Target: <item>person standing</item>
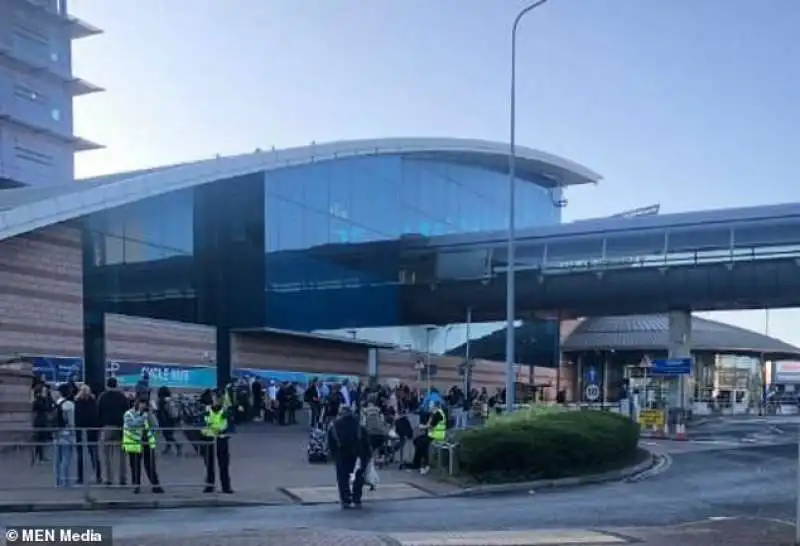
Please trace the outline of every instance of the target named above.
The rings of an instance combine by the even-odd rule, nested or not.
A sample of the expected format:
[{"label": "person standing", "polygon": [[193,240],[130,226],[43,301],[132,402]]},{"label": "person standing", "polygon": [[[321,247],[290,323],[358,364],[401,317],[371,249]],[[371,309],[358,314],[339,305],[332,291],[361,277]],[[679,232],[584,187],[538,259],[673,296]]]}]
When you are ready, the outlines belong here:
[{"label": "person standing", "polygon": [[47,461],[45,454],[45,449],[51,438],[51,434],[47,427],[50,425],[50,418],[55,406],[46,383],[41,383],[34,389],[34,399],[32,405],[34,436],[35,443],[33,457],[33,463]]},{"label": "person standing", "polygon": [[70,386],[66,383],[58,385],[55,404],[55,427],[54,442],[55,446],[54,467],[56,482],[56,487],[70,487],[69,473],[71,467],[72,455],[75,450],[75,412],[74,403],[68,399],[71,392]]},{"label": "person standing", "polygon": [[[352,408],[348,406],[341,406],[341,416],[333,423],[328,432],[328,438],[329,450],[335,462],[337,485],[342,509],[354,508],[360,508],[365,480],[364,473],[371,459],[371,451],[367,432],[354,414]],[[351,489],[350,476],[355,471],[355,476]],[[357,462],[359,462],[359,469],[355,470]]]},{"label": "person standing", "polygon": [[156,413],[156,419],[162,435],[166,444],[162,452],[163,455],[169,454],[174,449],[177,456],[181,456],[182,452],[182,447],[175,437],[175,431],[179,424],[179,416],[177,404],[173,401],[171,392],[167,386],[162,386],[157,390]]},{"label": "person standing", "polygon": [[148,398],[138,398],[135,403],[135,407],[127,411],[124,415],[124,419],[122,439],[122,449],[128,456],[131,475],[131,481],[134,488],[134,493],[140,493],[142,466],[152,487],[153,493],[165,493],[160,485],[156,467],[155,455],[156,443],[155,433],[150,423],[149,402]]},{"label": "person standing", "polygon": [[304,401],[308,405],[310,416],[309,421],[312,428],[317,426],[320,422],[321,418],[321,409],[322,411],[320,394],[316,378],[314,378],[304,393]]},{"label": "person standing", "polygon": [[114,469],[116,465],[118,484],[125,487],[127,474],[125,458],[121,450],[122,434],[125,413],[130,409],[130,402],[126,395],[118,387],[118,381],[114,376],[107,380],[107,388],[100,395],[97,402],[99,424],[102,428],[101,435],[105,480],[108,486],[112,485],[114,478]]},{"label": "person standing", "polygon": [[99,435],[98,430],[99,426],[97,402],[88,385],[84,384],[79,387],[78,392],[74,399],[76,432],[77,468],[77,483],[81,485],[84,481],[84,469],[89,466],[85,459],[84,455],[88,455],[91,466],[98,484],[102,484],[98,445]]},{"label": "person standing", "polygon": [[229,420],[224,407],[224,403],[218,395],[214,400],[212,405],[207,408],[205,416],[205,423],[202,433],[206,441],[203,446],[204,458],[206,469],[206,482],[205,493],[213,493],[215,484],[215,460],[219,468],[220,484],[223,493],[232,494],[229,466],[230,460],[228,428]]}]

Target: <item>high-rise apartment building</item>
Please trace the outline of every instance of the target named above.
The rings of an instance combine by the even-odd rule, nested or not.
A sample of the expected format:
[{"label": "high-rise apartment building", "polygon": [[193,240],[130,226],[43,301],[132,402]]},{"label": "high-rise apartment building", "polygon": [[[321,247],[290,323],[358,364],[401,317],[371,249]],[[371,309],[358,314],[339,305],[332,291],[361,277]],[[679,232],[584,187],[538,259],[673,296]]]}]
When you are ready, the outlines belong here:
[{"label": "high-rise apartment building", "polygon": [[72,75],[71,40],[99,34],[100,30],[67,14],[67,0],[0,0],[0,188],[23,186],[53,186],[72,181],[74,177],[74,152],[101,148],[97,144],[75,136],[73,125],[73,97],[103,90],[98,87]]}]

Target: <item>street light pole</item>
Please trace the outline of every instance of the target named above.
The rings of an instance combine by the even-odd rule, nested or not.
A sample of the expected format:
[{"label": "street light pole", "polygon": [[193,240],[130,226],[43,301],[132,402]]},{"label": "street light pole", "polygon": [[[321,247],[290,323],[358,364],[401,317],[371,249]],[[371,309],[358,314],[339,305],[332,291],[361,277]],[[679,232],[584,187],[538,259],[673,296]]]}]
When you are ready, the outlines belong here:
[{"label": "street light pole", "polygon": [[506,273],[506,351],[506,405],[507,411],[512,411],[515,403],[515,307],[516,288],[515,283],[515,257],[516,243],[515,208],[516,150],[515,146],[516,112],[516,40],[518,27],[522,18],[536,8],[546,3],[549,0],[538,0],[521,10],[514,20],[511,35],[510,111],[510,130],[508,168],[509,174],[508,235],[508,242],[507,249],[508,261]]}]

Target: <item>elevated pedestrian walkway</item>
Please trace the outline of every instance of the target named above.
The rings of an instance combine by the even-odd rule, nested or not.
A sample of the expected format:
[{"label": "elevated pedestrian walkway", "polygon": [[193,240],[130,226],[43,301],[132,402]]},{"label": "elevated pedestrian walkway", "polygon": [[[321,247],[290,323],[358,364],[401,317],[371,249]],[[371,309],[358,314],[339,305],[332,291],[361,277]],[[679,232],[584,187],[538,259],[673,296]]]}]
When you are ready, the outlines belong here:
[{"label": "elevated pedestrian walkway", "polygon": [[[708,310],[792,307],[800,304],[800,204],[790,204],[633,218],[613,218],[519,231],[516,242],[515,265],[518,276],[518,308],[578,315],[656,313],[676,309]],[[437,302],[446,301],[461,308],[492,309],[485,314],[502,316],[506,274],[509,264],[506,232],[410,239],[401,243],[401,284],[412,286],[425,285]]]}]

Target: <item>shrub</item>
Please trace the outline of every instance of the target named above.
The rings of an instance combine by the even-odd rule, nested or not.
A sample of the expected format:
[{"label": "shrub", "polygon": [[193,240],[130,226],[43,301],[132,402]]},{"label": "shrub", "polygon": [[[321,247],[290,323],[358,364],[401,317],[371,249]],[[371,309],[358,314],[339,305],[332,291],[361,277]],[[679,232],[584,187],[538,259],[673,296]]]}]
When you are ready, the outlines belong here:
[{"label": "shrub", "polygon": [[558,405],[535,404],[513,412],[509,414],[498,414],[493,412],[489,414],[489,418],[487,421],[487,426],[492,426],[505,423],[512,421],[516,422],[525,421],[568,411],[565,407]]},{"label": "shrub", "polygon": [[613,413],[592,411],[587,412],[544,410],[540,407],[495,418],[488,426],[463,432],[459,438],[459,467],[461,472],[481,481],[522,481],[536,479],[556,478],[604,471],[625,466],[635,460],[639,437],[639,425],[625,417]]}]

